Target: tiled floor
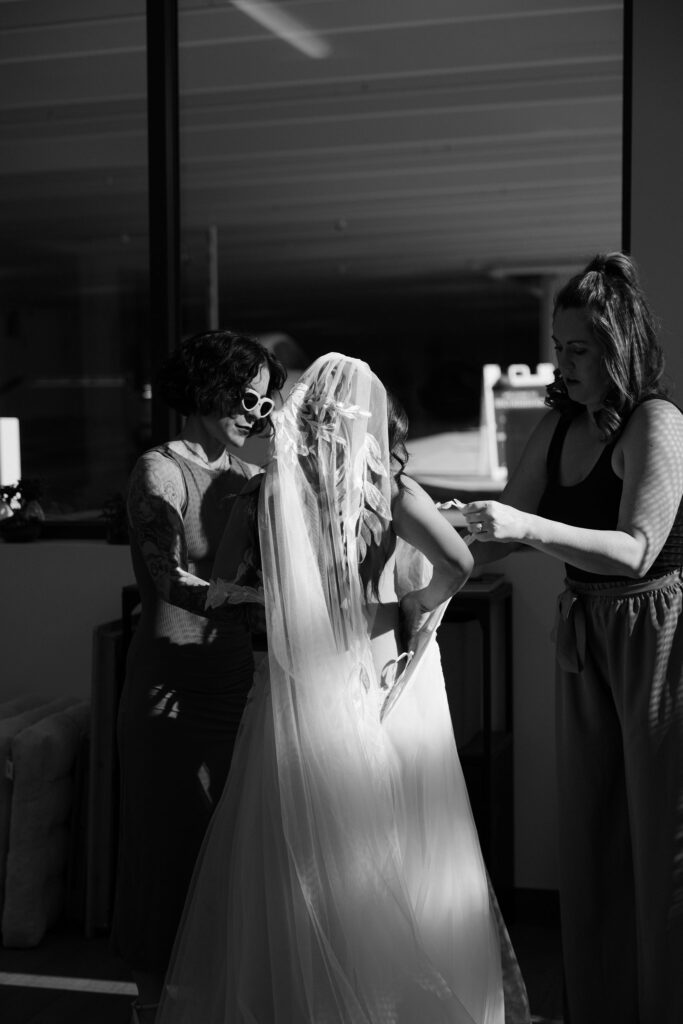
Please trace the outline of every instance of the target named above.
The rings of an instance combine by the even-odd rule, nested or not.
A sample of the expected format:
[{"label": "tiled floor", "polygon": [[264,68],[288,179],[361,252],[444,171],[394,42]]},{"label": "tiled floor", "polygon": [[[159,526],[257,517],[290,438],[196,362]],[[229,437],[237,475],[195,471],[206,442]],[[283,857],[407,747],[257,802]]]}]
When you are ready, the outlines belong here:
[{"label": "tiled floor", "polygon": [[[129,1024],[134,988],[125,965],[110,951],[106,937],[85,939],[79,930],[72,927],[63,927],[48,934],[39,947],[29,950],[0,949],[0,1021],[4,1024]],[[538,915],[527,915],[527,921],[518,912],[516,921],[509,923],[509,929],[526,982],[535,1024],[560,1023],[562,1012],[562,979],[559,931],[554,920],[538,922]]]}]

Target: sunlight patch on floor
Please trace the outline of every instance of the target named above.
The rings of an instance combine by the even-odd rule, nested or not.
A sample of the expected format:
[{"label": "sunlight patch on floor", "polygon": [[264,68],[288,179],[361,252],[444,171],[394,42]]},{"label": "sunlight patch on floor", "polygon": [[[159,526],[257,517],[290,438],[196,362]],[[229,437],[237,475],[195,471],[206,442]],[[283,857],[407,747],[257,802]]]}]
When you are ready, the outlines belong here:
[{"label": "sunlight patch on floor", "polygon": [[0,972],[0,986],[33,988],[104,993],[111,995],[123,995],[136,997],[138,993],[137,986],[131,982],[29,974],[4,972]]}]

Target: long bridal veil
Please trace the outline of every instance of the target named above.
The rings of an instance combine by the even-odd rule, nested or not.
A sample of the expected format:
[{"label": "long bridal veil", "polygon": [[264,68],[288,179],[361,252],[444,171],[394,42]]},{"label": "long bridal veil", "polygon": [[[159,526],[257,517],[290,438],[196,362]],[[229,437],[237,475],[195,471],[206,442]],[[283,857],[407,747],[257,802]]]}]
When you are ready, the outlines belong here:
[{"label": "long bridal veil", "polygon": [[[259,497],[258,522],[269,651],[246,710],[226,789],[215,812],[196,869],[172,959],[158,1020],[165,1024],[501,1024],[505,1019],[499,933],[451,727],[437,646],[433,644],[410,685],[384,723],[379,713],[386,694],[377,678],[370,645],[365,590],[358,567],[371,550],[388,550],[391,526],[386,392],[364,362],[333,354],[318,359],[295,386],[276,422],[275,459],[267,469]],[[411,551],[408,562],[423,569],[421,556]]]}]

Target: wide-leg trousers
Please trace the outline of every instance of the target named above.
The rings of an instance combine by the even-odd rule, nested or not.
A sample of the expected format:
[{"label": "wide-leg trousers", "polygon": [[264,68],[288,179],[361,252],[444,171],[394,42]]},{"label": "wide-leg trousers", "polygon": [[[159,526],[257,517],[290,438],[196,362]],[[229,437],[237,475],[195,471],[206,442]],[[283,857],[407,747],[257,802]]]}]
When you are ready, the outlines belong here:
[{"label": "wide-leg trousers", "polygon": [[557,624],[557,740],[559,803],[559,855],[563,953],[570,1024],[681,1024],[683,1020],[683,573],[677,572],[654,580],[622,584],[574,584],[560,595]]}]

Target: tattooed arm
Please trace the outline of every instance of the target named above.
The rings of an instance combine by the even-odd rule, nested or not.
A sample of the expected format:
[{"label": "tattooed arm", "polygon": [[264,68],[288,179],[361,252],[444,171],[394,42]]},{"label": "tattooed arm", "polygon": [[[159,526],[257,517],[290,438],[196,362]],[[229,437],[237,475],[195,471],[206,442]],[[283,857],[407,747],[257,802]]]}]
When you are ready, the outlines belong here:
[{"label": "tattooed arm", "polygon": [[169,603],[196,614],[213,619],[229,620],[239,617],[234,608],[228,607],[209,609],[205,607],[208,583],[187,571],[188,562],[182,510],[186,498],[184,482],[180,471],[173,461],[156,450],[144,454],[135,465],[130,481],[128,496],[128,516],[131,529],[158,594]]}]

